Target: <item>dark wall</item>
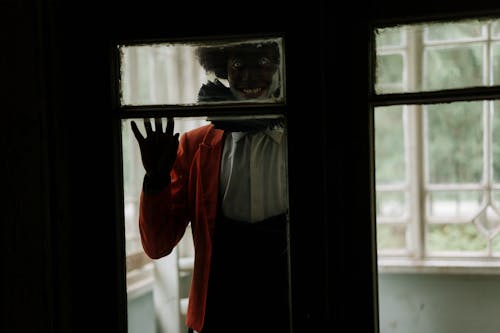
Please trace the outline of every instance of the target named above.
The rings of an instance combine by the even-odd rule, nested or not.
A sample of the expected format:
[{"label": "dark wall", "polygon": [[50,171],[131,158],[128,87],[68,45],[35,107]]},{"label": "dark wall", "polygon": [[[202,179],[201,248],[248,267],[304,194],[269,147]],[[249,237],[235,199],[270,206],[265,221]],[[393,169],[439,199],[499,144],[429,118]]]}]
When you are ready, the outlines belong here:
[{"label": "dark wall", "polygon": [[[289,122],[291,137],[291,176],[293,230],[292,252],[294,256],[293,286],[310,286],[306,288],[294,288],[294,321],[309,327],[308,331],[323,327],[327,317],[326,234],[322,231],[326,226],[324,182],[325,166],[325,131],[314,134],[314,149],[308,139],[318,123],[326,123],[323,108],[322,67],[324,47],[323,12],[320,1],[309,2],[307,6],[286,4],[288,15],[283,15],[283,4],[272,2],[242,10],[232,2],[217,2],[217,6],[187,3],[101,2],[76,4],[62,1],[21,1],[2,1],[2,73],[6,88],[2,97],[2,169],[3,189],[7,199],[2,210],[2,251],[5,267],[2,286],[2,302],[6,310],[1,320],[3,332],[89,332],[98,327],[110,332],[125,332],[125,294],[122,229],[118,223],[121,212],[120,191],[121,166],[116,163],[119,152],[117,120],[113,112],[110,51],[115,40],[135,38],[160,38],[251,33],[285,33],[288,65]],[[309,161],[313,149],[321,152]]]},{"label": "dark wall", "polygon": [[[460,3],[425,0],[412,3],[388,0],[346,4],[343,9],[328,7],[324,1],[247,3],[220,1],[215,5],[207,3],[128,1],[90,2],[6,0],[0,3],[2,40],[1,72],[3,81],[1,133],[3,206],[1,211],[3,264],[2,299],[4,309],[1,326],[3,332],[64,332],[93,331],[97,325],[107,328],[109,332],[124,332],[125,314],[122,231],[118,223],[120,213],[120,165],[116,164],[118,123],[113,114],[110,48],[116,40],[134,38],[159,38],[252,33],[285,32],[290,150],[293,310],[297,332],[311,332],[350,325],[354,331],[372,332],[375,319],[375,281],[373,277],[373,233],[371,227],[371,119],[368,107],[368,60],[369,23],[373,20],[410,20],[430,14],[439,17],[451,11],[458,17],[477,9],[495,9],[494,1]],[[358,315],[358,320],[351,321],[352,314]]]},{"label": "dark wall", "polygon": [[2,88],[0,129],[2,158],[0,163],[2,184],[1,232],[2,266],[1,298],[4,303],[0,325],[2,331],[9,332],[12,325],[17,332],[46,331],[51,325],[51,296],[47,289],[50,282],[51,263],[48,245],[50,241],[48,205],[46,180],[48,172],[46,134],[40,125],[44,120],[44,113],[46,109],[44,88],[40,83],[39,38],[37,31],[37,11],[26,3],[14,1],[0,2],[0,11],[3,15],[0,21],[1,39],[1,63]]},{"label": "dark wall", "polygon": [[110,113],[110,93],[106,30],[101,13],[94,15],[93,9],[65,7],[58,2],[30,1],[5,1],[1,3],[2,47],[1,69],[3,86],[2,102],[2,188],[5,200],[2,210],[2,301],[3,309],[1,323],[3,332],[64,332],[93,331],[99,325],[108,326],[117,333],[121,322],[118,318],[120,281],[117,268],[120,263],[117,259],[114,194],[114,176],[112,131]]}]

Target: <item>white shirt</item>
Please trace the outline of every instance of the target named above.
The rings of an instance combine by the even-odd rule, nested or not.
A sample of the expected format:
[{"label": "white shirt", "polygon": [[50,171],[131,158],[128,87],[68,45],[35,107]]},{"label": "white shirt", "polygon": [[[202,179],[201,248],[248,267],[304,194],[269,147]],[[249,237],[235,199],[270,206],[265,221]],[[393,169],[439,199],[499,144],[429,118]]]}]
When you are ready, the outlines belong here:
[{"label": "white shirt", "polygon": [[227,135],[224,144],[220,174],[220,192],[222,199],[222,211],[225,216],[232,219],[249,222],[257,222],[273,216],[287,212],[288,208],[287,181],[287,143],[285,129],[278,128],[255,133],[237,132],[232,132]]}]

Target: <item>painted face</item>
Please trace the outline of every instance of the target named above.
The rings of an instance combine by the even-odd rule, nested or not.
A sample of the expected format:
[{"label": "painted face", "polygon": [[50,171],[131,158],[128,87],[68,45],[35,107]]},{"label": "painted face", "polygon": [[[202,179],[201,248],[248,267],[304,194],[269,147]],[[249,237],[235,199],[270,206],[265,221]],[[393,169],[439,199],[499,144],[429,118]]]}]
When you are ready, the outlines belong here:
[{"label": "painted face", "polygon": [[262,47],[263,48],[253,47],[231,53],[228,59],[228,80],[230,88],[233,94],[238,100],[247,99],[261,99],[270,98],[279,85],[278,64],[273,60],[277,57],[273,53],[273,49]]}]

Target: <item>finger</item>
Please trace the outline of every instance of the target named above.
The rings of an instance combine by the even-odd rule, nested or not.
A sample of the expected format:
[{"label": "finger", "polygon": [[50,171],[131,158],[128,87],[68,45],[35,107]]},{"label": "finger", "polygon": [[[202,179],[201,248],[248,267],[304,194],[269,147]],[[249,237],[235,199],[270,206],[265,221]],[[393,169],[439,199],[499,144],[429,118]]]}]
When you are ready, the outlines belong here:
[{"label": "finger", "polygon": [[135,121],[132,121],[131,123],[131,127],[134,134],[134,135],[139,143],[142,143],[144,141],[144,137],[143,136],[138,128],[137,123],[136,125]]},{"label": "finger", "polygon": [[174,130],[174,121],[173,117],[168,117],[167,120],[167,124],[165,132],[166,133],[170,135],[172,135]]},{"label": "finger", "polygon": [[156,132],[160,134],[163,133],[162,123],[162,119],[158,117],[156,118],[155,119],[155,128]]},{"label": "finger", "polygon": [[151,123],[150,118],[144,118],[144,126],[146,130],[147,136],[151,136],[153,133],[152,127]]}]

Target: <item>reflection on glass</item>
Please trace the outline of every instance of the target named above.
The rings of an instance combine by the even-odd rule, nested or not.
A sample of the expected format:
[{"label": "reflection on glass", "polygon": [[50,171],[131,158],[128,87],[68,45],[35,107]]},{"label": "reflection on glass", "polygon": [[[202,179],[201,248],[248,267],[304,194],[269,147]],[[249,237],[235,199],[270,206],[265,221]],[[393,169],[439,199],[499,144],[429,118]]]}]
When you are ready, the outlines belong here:
[{"label": "reflection on glass", "polygon": [[[244,40],[234,42],[220,41],[202,42],[164,43],[141,45],[119,45],[120,57],[120,88],[122,105],[190,105],[210,103],[277,103],[284,102],[284,60],[281,38],[270,38],[266,39]],[[229,84],[232,79],[238,79],[239,86]]]},{"label": "reflection on glass", "polygon": [[[377,29],[375,34],[377,65],[375,83],[375,90],[377,94],[392,93],[417,92],[471,87],[498,84],[498,43],[500,39],[498,32],[498,21],[486,19],[482,20],[467,20],[454,22],[405,25]],[[396,36],[400,36],[404,43],[398,43]]]}]

